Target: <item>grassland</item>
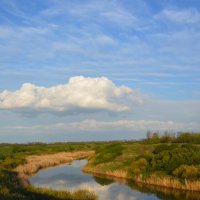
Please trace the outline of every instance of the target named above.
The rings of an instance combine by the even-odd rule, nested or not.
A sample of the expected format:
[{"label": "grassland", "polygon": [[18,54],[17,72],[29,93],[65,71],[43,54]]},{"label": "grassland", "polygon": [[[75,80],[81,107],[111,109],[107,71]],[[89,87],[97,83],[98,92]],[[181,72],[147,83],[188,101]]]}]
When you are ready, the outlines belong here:
[{"label": "grassland", "polygon": [[[4,144],[0,144],[0,199],[4,200],[21,199],[33,200],[44,199],[70,199],[97,199],[93,192],[85,191],[79,191],[72,193],[66,191],[60,192],[52,190],[37,188],[30,186],[22,187],[20,175],[24,178],[36,172],[41,168],[68,162],[73,159],[77,159],[87,156],[89,161],[83,170],[89,173],[107,175],[114,177],[119,177],[128,179],[139,184],[149,185],[152,187],[155,185],[167,188],[168,187],[176,189],[187,190],[193,192],[200,192],[200,134],[181,134],[177,136],[166,135],[160,136],[155,133],[148,135],[147,139],[139,141],[102,142],[80,143],[63,143],[45,144],[41,143],[20,145]],[[40,160],[45,160],[49,161],[42,164]],[[28,165],[32,163],[31,167]],[[81,151],[83,154],[79,154]],[[84,152],[90,152],[88,154]]]}]

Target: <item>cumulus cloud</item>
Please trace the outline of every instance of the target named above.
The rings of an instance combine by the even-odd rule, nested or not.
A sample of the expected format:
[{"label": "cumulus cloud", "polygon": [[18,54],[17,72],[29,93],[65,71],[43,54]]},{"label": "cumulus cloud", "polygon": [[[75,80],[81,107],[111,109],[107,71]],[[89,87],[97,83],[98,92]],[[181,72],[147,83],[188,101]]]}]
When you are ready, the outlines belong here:
[{"label": "cumulus cloud", "polygon": [[142,95],[137,91],[133,90],[128,87],[124,86],[117,86],[110,80],[105,77],[90,78],[90,77],[77,76],[70,78],[68,83],[51,87],[43,87],[34,85],[30,83],[24,83],[20,89],[15,91],[10,91],[4,90],[0,95],[0,109],[6,109],[10,110],[15,109],[22,111],[32,110],[37,111],[52,111],[56,112],[79,111],[102,110],[116,112],[120,112],[127,111],[131,109],[130,105],[133,103],[142,103],[143,99]]}]

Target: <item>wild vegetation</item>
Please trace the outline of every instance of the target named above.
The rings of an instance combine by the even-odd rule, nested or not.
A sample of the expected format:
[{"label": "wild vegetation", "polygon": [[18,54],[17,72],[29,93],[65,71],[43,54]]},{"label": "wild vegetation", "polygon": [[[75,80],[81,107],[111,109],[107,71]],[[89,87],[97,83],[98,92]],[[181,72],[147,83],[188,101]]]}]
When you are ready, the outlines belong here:
[{"label": "wild vegetation", "polygon": [[[161,135],[149,132],[146,139],[139,141],[123,141],[79,143],[63,143],[45,144],[41,143],[29,144],[0,144],[0,196],[1,200],[24,199],[30,200],[41,199],[94,199],[98,198],[92,192],[86,191],[78,191],[74,193],[65,191],[61,192],[47,189],[36,188],[31,186],[23,187],[20,184],[19,175],[14,169],[19,168],[20,165],[26,166],[28,157],[30,159],[36,155],[39,156],[50,155],[61,152],[94,151],[95,153],[89,157],[89,163],[84,167],[84,171],[90,173],[106,175],[117,177],[127,178],[131,181],[152,185],[156,185],[194,191],[200,191],[200,141],[199,143],[200,134],[191,133],[185,133],[174,135],[167,134]],[[57,163],[55,159],[55,164],[59,164],[60,162]]]},{"label": "wild vegetation", "polygon": [[83,168],[85,172],[100,174],[104,174],[124,178],[131,179],[137,182],[141,182],[149,184],[195,191],[200,191],[200,149],[199,142],[200,134],[191,133],[180,133],[176,135],[172,135],[167,133],[160,135],[157,133],[152,133],[148,132],[145,140],[134,142],[127,142],[123,143],[118,142],[105,146],[101,146],[102,150],[97,148],[94,157],[89,160],[89,164]]},{"label": "wild vegetation", "polygon": [[[73,160],[73,155],[77,155],[74,158],[79,158],[81,154],[63,153],[59,153],[60,158],[58,155],[58,152],[78,152],[82,152],[86,150],[91,149],[91,144],[79,143],[72,143],[64,144],[66,143],[46,144],[38,144],[17,145],[1,144],[0,147],[0,200],[22,200],[20,199],[28,200],[40,200],[38,199],[47,200],[56,200],[54,199],[63,200],[61,199],[77,200],[88,199],[93,200],[98,198],[93,193],[89,191],[81,190],[75,192],[61,191],[56,191],[48,189],[36,188],[31,186],[23,187],[19,178],[19,173],[24,172],[24,168],[21,166],[25,166],[26,172],[30,172],[30,165],[27,171],[27,158],[34,160],[33,155],[35,155],[35,158],[39,158],[36,155],[42,156],[42,162],[36,159],[37,167],[32,161],[31,166],[31,170],[33,169],[37,170],[38,165],[40,168],[49,166],[54,164],[58,164],[70,161],[66,154],[70,154],[71,158],[69,158]],[[43,154],[49,154],[49,156],[55,155],[55,152],[57,158],[53,160],[47,157],[51,160],[46,163]],[[47,164],[47,166],[41,166],[43,164]],[[17,166],[18,171],[14,170]],[[60,154],[64,154],[65,158],[62,156]],[[52,160],[53,163],[49,162]]]},{"label": "wild vegetation", "polygon": [[147,137],[142,141],[148,144],[168,143],[179,143],[196,144],[200,144],[200,134],[198,133],[181,132],[179,133],[171,133],[166,131],[164,134],[160,134],[156,132],[147,131]]},{"label": "wild vegetation", "polygon": [[16,171],[18,173],[18,177],[21,184],[21,185],[25,186],[29,184],[29,182],[28,180],[30,176],[35,174],[36,173],[41,169],[58,165],[65,163],[69,163],[73,161],[74,160],[86,158],[93,154],[94,153],[93,151],[79,150],[80,151],[68,152],[61,152],[52,154],[42,155],[36,155],[28,156],[26,159],[26,163],[21,165],[19,165],[13,170]]}]

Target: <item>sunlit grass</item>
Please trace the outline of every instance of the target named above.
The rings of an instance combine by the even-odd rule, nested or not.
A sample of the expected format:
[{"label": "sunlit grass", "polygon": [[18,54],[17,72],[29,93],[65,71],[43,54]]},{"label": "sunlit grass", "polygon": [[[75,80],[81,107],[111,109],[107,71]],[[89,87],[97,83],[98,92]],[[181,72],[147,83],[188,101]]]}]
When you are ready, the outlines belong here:
[{"label": "sunlit grass", "polygon": [[[68,159],[64,156],[59,157],[61,151],[66,153],[62,154],[67,156],[68,152],[89,151],[94,150],[95,154],[88,155],[89,164],[85,166],[83,170],[90,173],[106,175],[117,177],[125,178],[145,184],[176,188],[186,190],[200,191],[200,156],[199,135],[194,135],[184,134],[177,137],[172,137],[167,135],[160,137],[155,134],[147,140],[135,142],[114,142],[66,143],[44,144],[39,143],[33,144],[16,145],[0,144],[0,199],[3,200],[23,200],[56,199],[95,199],[97,198],[93,192],[85,191],[70,192],[64,191],[59,191],[30,187],[23,188],[20,184],[18,173],[24,174],[26,178],[39,170],[39,169],[64,163],[69,162],[74,159],[81,158],[79,156]],[[36,164],[28,165],[33,158],[39,158],[39,160],[35,159]],[[17,173],[12,170],[17,169]]]}]

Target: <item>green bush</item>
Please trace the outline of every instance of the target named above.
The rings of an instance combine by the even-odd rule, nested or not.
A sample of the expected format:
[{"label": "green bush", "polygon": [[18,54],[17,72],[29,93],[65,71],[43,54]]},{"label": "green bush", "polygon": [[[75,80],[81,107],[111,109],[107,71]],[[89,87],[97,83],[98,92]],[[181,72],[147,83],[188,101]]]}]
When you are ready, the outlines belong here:
[{"label": "green bush", "polygon": [[149,163],[154,171],[165,171],[169,174],[170,174],[178,167],[183,164],[189,165],[193,165],[200,164],[200,148],[190,145],[184,145],[175,147],[174,144],[172,149],[169,145],[168,149],[161,151],[154,155],[150,163]]},{"label": "green bush", "polygon": [[[195,168],[194,166],[196,166],[200,165],[200,147],[189,144],[174,144],[170,145],[160,145],[156,146],[152,153],[146,153],[137,157],[135,161],[133,163],[130,172],[131,170],[132,174],[137,174],[141,173],[142,174],[146,173],[147,174],[160,171],[161,172],[163,172],[168,175],[176,176],[180,178],[191,178],[198,177],[200,176],[196,175],[200,173],[199,168]],[[140,163],[144,158],[147,163],[145,163],[145,167],[140,167]]]},{"label": "green bush", "polygon": [[156,146],[154,150],[153,151],[154,154],[157,154],[161,152],[169,149],[169,146],[165,144],[160,145]]},{"label": "green bush", "polygon": [[130,173],[134,176],[136,176],[144,173],[146,168],[148,164],[147,160],[145,158],[141,158],[137,160],[132,163],[130,168],[129,173]]},{"label": "green bush", "polygon": [[96,164],[104,163],[113,161],[117,156],[121,155],[124,148],[123,148],[122,144],[118,143],[114,143],[112,144],[106,145],[103,150],[97,149],[96,152],[97,155],[96,155],[93,163]]},{"label": "green bush", "polygon": [[188,179],[193,180],[198,178],[199,176],[199,170],[196,166],[192,165],[188,166],[189,165],[181,165],[173,171],[173,175],[174,175],[179,178],[182,179]]}]

